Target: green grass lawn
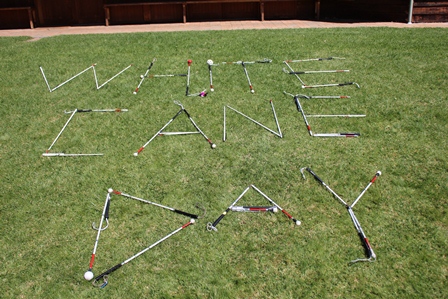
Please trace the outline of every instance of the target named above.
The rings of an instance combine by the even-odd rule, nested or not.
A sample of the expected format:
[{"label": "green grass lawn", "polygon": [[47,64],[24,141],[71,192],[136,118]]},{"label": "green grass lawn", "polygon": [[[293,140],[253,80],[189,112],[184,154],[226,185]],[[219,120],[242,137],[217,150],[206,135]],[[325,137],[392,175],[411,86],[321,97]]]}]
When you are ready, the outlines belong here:
[{"label": "green grass lawn", "polygon": [[[0,38],[1,163],[0,236],[2,298],[446,298],[448,229],[447,210],[448,60],[447,29],[348,28],[342,29],[257,30],[61,36],[29,42],[27,38]],[[82,278],[88,267],[96,235],[91,222],[99,224],[108,188],[201,216],[197,203],[206,209],[205,216],[108,276],[109,284],[101,290]],[[162,208],[112,195],[108,228],[101,233],[93,269],[95,276],[124,261],[186,223],[190,219]],[[228,213],[217,226],[218,232],[207,232],[206,223],[214,221],[252,183],[303,224],[297,227],[281,213]],[[353,208],[377,256],[377,262],[348,265],[351,260],[365,256],[362,245],[346,209],[308,173],[304,181],[299,169],[310,166],[328,185],[351,204],[378,170],[383,173]],[[137,158],[132,155],[180,110],[174,101],[180,101],[196,124],[218,146],[214,151],[201,135],[156,137]],[[308,118],[311,128],[316,133],[361,132],[360,138],[311,138],[291,96],[282,93],[314,95],[348,95],[349,99],[301,99],[306,114],[366,114],[367,118]],[[283,72],[283,60],[325,57],[333,56],[346,59],[290,64],[296,70],[350,69],[350,73],[302,75],[307,84],[358,82],[362,88],[353,86],[302,89],[299,80]],[[137,95],[132,94],[153,58],[158,58],[149,74],[186,74],[188,59],[192,59],[190,89],[193,94],[209,87],[208,58],[221,65],[212,68],[215,91],[204,98],[185,96],[186,77],[145,79]],[[70,117],[63,110],[129,108],[123,113],[76,113],[50,152],[105,154],[98,157],[41,157]],[[132,63],[132,67],[97,91],[91,70],[50,93],[38,68],[42,66],[52,88],[95,63],[99,85]],[[284,138],[278,137],[227,108],[226,126],[227,140],[223,142],[223,106],[228,105],[277,131],[269,100],[273,101]],[[269,58],[273,63],[246,65],[256,94],[251,94],[241,65],[222,65],[229,61],[251,61]],[[169,125],[166,131],[195,131],[184,112]],[[254,190],[249,190],[237,205],[271,205]]]}]

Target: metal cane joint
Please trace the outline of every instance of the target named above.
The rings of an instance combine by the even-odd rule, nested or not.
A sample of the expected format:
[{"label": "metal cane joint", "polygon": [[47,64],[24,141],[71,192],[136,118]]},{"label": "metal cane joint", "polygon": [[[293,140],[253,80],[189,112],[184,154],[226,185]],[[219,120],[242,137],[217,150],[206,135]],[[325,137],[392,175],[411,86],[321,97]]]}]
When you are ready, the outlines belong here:
[{"label": "metal cane joint", "polygon": [[207,229],[208,231],[212,231],[212,230],[216,232],[218,231],[216,227],[215,228],[211,222],[210,222],[208,223],[207,224]]},{"label": "metal cane joint", "polygon": [[175,104],[180,106],[182,110],[185,110],[181,102],[177,101],[174,101]]},{"label": "metal cane joint", "polygon": [[204,218],[206,214],[206,210],[204,206],[202,204],[196,203],[195,206],[196,208],[201,210],[203,211],[203,215],[202,216],[198,216],[198,219]]},{"label": "metal cane joint", "polygon": [[101,288],[101,289],[106,287],[108,283],[108,275],[106,275],[101,278],[103,278],[103,282],[101,283],[100,284],[99,279],[93,281],[92,284],[92,285],[96,287]]},{"label": "metal cane joint", "polygon": [[107,218],[105,218],[106,222],[106,226],[104,228],[100,227],[96,227],[96,225],[94,221],[92,224],[92,228],[95,230],[103,231],[107,229],[109,225],[109,222]]}]

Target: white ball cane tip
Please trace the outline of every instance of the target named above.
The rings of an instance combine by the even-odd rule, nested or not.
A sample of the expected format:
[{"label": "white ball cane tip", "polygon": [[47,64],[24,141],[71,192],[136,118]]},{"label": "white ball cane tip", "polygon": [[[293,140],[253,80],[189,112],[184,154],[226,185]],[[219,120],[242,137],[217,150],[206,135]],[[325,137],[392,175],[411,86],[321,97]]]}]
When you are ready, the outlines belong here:
[{"label": "white ball cane tip", "polygon": [[140,75],[140,77],[142,80],[144,76],[142,75]]},{"label": "white ball cane tip", "polygon": [[138,93],[134,91],[133,94],[136,95]]},{"label": "white ball cane tip", "polygon": [[195,223],[195,219],[191,218],[193,219],[190,219],[190,223],[194,224]]},{"label": "white ball cane tip", "polygon": [[111,188],[109,188],[108,191],[108,193],[112,193],[114,190]]},{"label": "white ball cane tip", "polygon": [[217,147],[216,144],[213,143],[211,146],[212,149],[215,149]]},{"label": "white ball cane tip", "polygon": [[252,93],[256,92],[252,89],[251,92]]},{"label": "white ball cane tip", "polygon": [[212,88],[209,90],[212,92],[214,92],[214,89]]},{"label": "white ball cane tip", "polygon": [[207,59],[207,64],[209,65],[213,65],[213,60],[209,59],[208,61]]},{"label": "white ball cane tip", "polygon": [[138,153],[136,151],[134,154],[133,152],[133,156],[138,156]]},{"label": "white ball cane tip", "polygon": [[276,213],[278,212],[278,210],[275,206],[275,208],[273,208],[273,212]]},{"label": "white ball cane tip", "polygon": [[301,223],[298,219],[296,222],[296,226],[297,224],[298,226],[302,224]]},{"label": "white ball cane tip", "polygon": [[381,171],[377,171],[377,173],[379,176],[383,174],[382,173]]},{"label": "white ball cane tip", "polygon": [[93,272],[89,270],[90,271],[85,272],[84,274],[84,278],[88,281],[90,281],[94,276]]}]

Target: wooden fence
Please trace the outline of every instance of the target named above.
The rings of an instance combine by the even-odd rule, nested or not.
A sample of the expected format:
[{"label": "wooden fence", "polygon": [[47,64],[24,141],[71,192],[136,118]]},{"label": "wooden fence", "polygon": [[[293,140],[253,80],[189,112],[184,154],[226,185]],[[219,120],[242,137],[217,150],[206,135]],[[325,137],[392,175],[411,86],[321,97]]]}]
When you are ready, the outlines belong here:
[{"label": "wooden fence", "polygon": [[[342,22],[351,21],[359,22],[366,21],[378,21],[407,22],[409,18],[410,0],[57,0],[0,0],[0,29],[28,28],[58,26],[99,25],[111,25],[191,22],[237,20],[282,20],[289,19],[312,20],[321,20]],[[428,1],[414,0],[412,22],[448,22],[448,1]]]}]

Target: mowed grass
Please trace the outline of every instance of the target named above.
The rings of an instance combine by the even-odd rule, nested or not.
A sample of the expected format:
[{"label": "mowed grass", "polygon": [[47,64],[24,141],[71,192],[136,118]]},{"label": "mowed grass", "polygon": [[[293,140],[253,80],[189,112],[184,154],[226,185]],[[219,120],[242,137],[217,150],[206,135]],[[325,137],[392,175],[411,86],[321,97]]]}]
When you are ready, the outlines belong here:
[{"label": "mowed grass", "polygon": [[[447,198],[448,70],[446,29],[346,28],[340,29],[258,30],[61,36],[29,42],[27,38],[0,38],[1,142],[0,278],[3,298],[440,298],[447,296]],[[82,278],[88,267],[96,236],[91,223],[99,224],[108,187],[199,216],[204,214],[195,204],[205,207],[205,216],[110,275],[108,286],[101,290]],[[188,218],[170,211],[114,195],[111,201],[109,227],[101,233],[93,269],[95,276],[132,256],[188,222]],[[281,213],[228,213],[212,233],[205,229],[252,183],[303,224],[297,227]],[[299,169],[310,166],[328,185],[351,204],[379,169],[383,173],[353,208],[378,258],[376,262],[347,265],[351,260],[365,256],[362,245],[345,208],[307,173],[304,181]],[[213,151],[201,135],[156,137],[136,158],[132,155],[181,109],[174,101],[181,101],[197,125],[218,146]],[[308,119],[315,133],[361,132],[361,138],[311,138],[292,98],[282,92],[311,95],[349,95],[350,99],[301,99],[306,114],[367,114],[367,118]],[[303,90],[298,80],[282,71],[284,60],[333,56],[346,59],[290,64],[296,70],[350,69],[350,73],[301,76],[307,84],[355,82],[361,85]],[[186,77],[145,79],[137,95],[132,94],[153,58],[158,58],[149,74],[186,74],[188,59],[192,59],[190,89],[193,94],[209,87],[207,58],[221,64],[213,68],[215,91],[204,98],[185,96]],[[77,113],[50,152],[105,154],[99,157],[41,157],[70,117],[63,110],[126,108],[128,113]],[[52,88],[95,63],[99,85],[130,64],[134,66],[97,91],[91,70],[50,94],[38,67],[42,65]],[[223,142],[223,107],[227,104],[276,131],[276,126],[269,100],[273,101],[284,138],[279,138],[227,108],[226,126],[227,140]],[[251,94],[241,65],[222,65],[229,61],[251,61],[269,58],[273,63],[246,65],[256,94]],[[237,205],[271,205],[254,190],[249,190]],[[195,130],[184,112],[165,131]]]}]

